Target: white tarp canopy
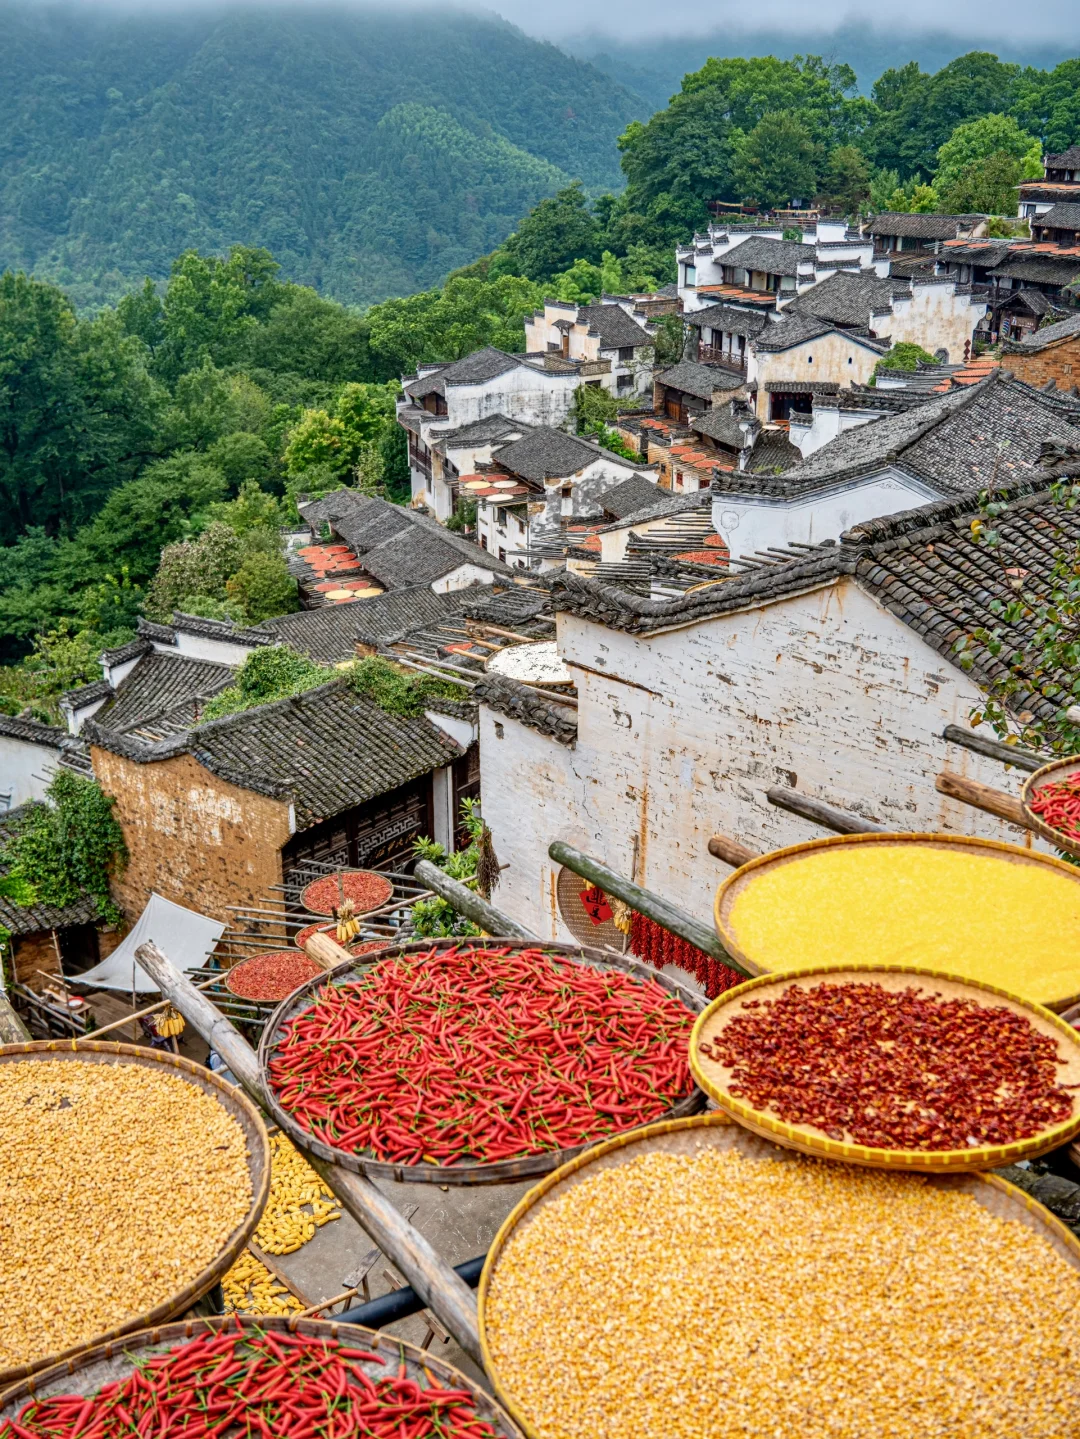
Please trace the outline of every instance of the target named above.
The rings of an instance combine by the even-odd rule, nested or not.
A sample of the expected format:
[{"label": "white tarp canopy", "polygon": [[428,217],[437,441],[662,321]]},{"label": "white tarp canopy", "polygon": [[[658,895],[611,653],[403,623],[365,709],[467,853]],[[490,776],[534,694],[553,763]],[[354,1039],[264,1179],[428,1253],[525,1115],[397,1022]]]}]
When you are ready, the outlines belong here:
[{"label": "white tarp canopy", "polygon": [[157,992],[157,986],[135,961],[135,950],[150,939],[167,955],[177,969],[184,971],[199,968],[214,948],[226,925],[174,903],[152,891],[145,909],[132,929],[115,950],[95,967],[72,978],[79,985],[143,994]]}]

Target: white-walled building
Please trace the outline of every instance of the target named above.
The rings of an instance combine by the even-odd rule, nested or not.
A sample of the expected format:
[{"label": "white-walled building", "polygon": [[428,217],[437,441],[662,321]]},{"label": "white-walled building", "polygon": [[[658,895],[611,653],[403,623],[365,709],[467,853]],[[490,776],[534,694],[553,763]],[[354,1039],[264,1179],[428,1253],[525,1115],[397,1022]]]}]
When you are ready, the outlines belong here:
[{"label": "white-walled building", "polygon": [[598,303],[580,306],[573,302],[545,300],[544,309],[525,319],[526,349],[531,358],[545,358],[549,353],[574,361],[608,360],[611,369],[602,383],[617,396],[624,397],[650,393],[654,352],[654,326],[643,312],[636,311],[632,298],[604,295]]},{"label": "white-walled building", "polygon": [[[966,724],[1001,665],[977,644],[970,673],[956,664],[956,641],[996,619],[989,603],[1010,595],[1001,567],[986,564],[971,535],[970,497],[870,522],[801,557],[708,585],[679,598],[656,601],[569,574],[555,581],[558,651],[577,683],[577,726],[563,710],[502,680],[479,687],[481,771],[485,810],[504,869],[499,906],[540,935],[569,939],[556,906],[557,871],[547,852],[555,838],[577,846],[709,923],[715,888],[728,871],[708,854],[708,839],[718,831],[761,851],[814,838],[820,830],[765,800],[769,786],[783,785],[895,830],[939,830],[1015,841],[1019,835],[1002,821],[938,794],[934,778],[945,767],[1000,787],[1001,766],[945,742],[944,726]],[[1044,491],[1014,498],[1005,527],[1009,556],[1031,570],[1048,565],[1060,522],[1080,536],[1080,520],[1052,504]],[[1052,700],[1024,700],[1049,713]]]}]

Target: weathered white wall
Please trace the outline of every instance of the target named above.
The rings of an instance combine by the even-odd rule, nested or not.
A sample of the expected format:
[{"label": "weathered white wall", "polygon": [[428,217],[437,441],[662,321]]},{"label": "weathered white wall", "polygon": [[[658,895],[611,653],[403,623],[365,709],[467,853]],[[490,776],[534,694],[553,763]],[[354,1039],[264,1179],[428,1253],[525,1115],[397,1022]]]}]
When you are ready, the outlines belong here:
[{"label": "weathered white wall", "polygon": [[178,628],[176,632],[176,645],[170,649],[172,653],[205,660],[224,665],[240,665],[256,646],[198,634],[188,633]]},{"label": "weathered white wall", "polygon": [[827,399],[815,397],[814,406],[809,425],[798,423],[792,417],[789,430],[789,440],[798,448],[804,460],[841,434],[882,417],[885,411],[841,409],[837,404],[830,405]]},{"label": "weathered white wall", "polygon": [[955,285],[951,283],[919,283],[915,281],[911,300],[893,299],[893,315],[884,317],[874,327],[878,332],[889,337],[894,344],[902,342],[916,343],[932,354],[941,349],[948,351],[948,363],[962,363],[966,357],[976,326],[988,310],[984,301],[975,301],[973,296],[955,295]]},{"label": "weathered white wall", "polygon": [[636,638],[564,614],[558,617],[560,651],[574,672],[579,694],[579,739],[571,751],[493,712],[481,710],[481,762],[485,811],[504,870],[498,906],[543,935],[559,935],[548,846],[554,838],[566,839],[627,874],[654,889],[709,923],[715,887],[730,871],[707,853],[708,838],[718,830],[762,851],[824,835],[824,830],[767,804],[764,793],[773,784],[787,785],[897,830],[944,830],[1018,842],[1020,834],[992,817],[938,795],[933,780],[943,767],[1015,792],[1019,784],[998,765],[943,741],[945,724],[964,723],[979,694],[975,685],[848,580],[801,597],[651,638]]},{"label": "weathered white wall", "polygon": [[434,582],[431,586],[433,593],[446,593],[465,588],[471,585],[491,585],[494,579],[494,571],[484,568],[472,563],[465,562],[461,566]]},{"label": "weathered white wall", "polygon": [[448,421],[451,427],[458,427],[497,413],[529,424],[561,426],[573,403],[574,393],[581,380],[577,374],[561,374],[535,369],[523,364],[481,385],[447,385]]},{"label": "weathered white wall", "polygon": [[56,769],[58,751],[50,746],[34,744],[8,735],[0,735],[0,812],[31,801],[43,800],[51,772]]},{"label": "weathered white wall", "polygon": [[662,528],[667,522],[668,516],[660,516],[655,519],[633,523],[629,522],[622,525],[604,530],[600,533],[601,549],[601,559],[604,564],[620,562],[625,558],[631,532],[635,534],[646,534],[657,528]]},{"label": "weathered white wall", "polygon": [[713,524],[727,544],[732,556],[750,555],[759,550],[794,543],[819,543],[827,539],[838,539],[845,530],[861,522],[906,510],[942,498],[938,494],[896,469],[887,468],[882,472],[797,501],[759,499],[749,500],[729,495],[717,495],[713,501]]},{"label": "weathered white wall", "polygon": [[751,339],[748,355],[747,374],[748,381],[757,381],[757,415],[763,422],[769,419],[769,395],[765,388],[767,383],[798,381],[838,383],[841,387],[868,383],[877,363],[883,357],[880,350],[860,342],[856,337],[836,331],[831,331],[815,339],[779,352],[759,352]]},{"label": "weathered white wall", "polygon": [[[541,525],[558,525],[560,518],[570,519],[597,514],[603,494],[630,478],[636,473],[644,473],[645,477],[655,480],[656,475],[631,462],[603,455],[569,476],[545,479],[544,507]],[[571,486],[571,495],[565,499],[562,495],[562,487]]]}]

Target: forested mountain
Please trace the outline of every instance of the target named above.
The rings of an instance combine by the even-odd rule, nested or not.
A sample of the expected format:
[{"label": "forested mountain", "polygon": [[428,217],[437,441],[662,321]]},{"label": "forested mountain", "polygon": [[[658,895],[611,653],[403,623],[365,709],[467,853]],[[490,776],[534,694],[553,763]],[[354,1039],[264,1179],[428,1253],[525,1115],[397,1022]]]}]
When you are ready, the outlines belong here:
[{"label": "forested mountain", "polygon": [[619,183],[617,137],[631,119],[647,116],[647,107],[613,79],[499,20],[451,11],[270,8],[164,13],[28,6],[7,0],[0,12],[0,267],[24,268],[60,282],[81,308],[117,298],[132,278],[167,275],[172,258],[188,247],[220,253],[236,242],[270,247],[287,277],[349,302],[364,303],[426,287],[498,244],[532,205],[574,178],[594,191]]}]

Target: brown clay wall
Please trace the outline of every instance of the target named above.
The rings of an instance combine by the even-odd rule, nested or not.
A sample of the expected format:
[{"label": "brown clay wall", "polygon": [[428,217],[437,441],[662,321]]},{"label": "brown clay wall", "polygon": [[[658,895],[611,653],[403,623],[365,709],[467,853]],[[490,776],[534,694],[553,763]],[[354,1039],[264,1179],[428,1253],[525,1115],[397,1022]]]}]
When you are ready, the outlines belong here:
[{"label": "brown clay wall", "polygon": [[1003,368],[1011,371],[1016,378],[1035,387],[1040,387],[1052,380],[1061,390],[1069,390],[1080,382],[1080,335],[1066,339],[1040,352],[1024,355],[1013,353],[1004,355],[1002,361]]},{"label": "brown clay wall", "polygon": [[142,765],[95,746],[91,752],[94,771],[105,793],[116,798],[115,814],[123,830],[130,857],[126,873],[113,885],[116,898],[131,924],[138,917],[152,892],[225,922],[232,918],[228,905],[245,905],[262,898],[268,886],[281,880],[280,850],[290,836],[288,804],[222,781],[188,755]]},{"label": "brown clay wall", "polygon": [[61,968],[56,948],[50,931],[37,931],[14,938],[14,975],[17,982],[40,993],[45,981],[43,975],[61,975]]}]

